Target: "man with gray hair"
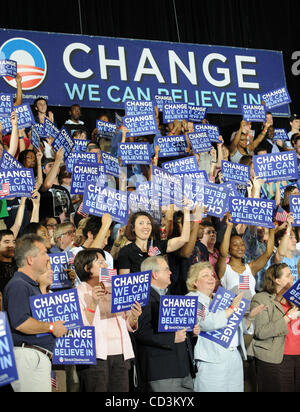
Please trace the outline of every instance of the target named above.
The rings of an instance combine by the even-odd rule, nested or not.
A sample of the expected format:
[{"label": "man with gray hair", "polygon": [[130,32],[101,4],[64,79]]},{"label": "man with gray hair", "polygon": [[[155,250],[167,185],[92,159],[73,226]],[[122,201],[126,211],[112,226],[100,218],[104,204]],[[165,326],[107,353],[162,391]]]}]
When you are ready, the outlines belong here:
[{"label": "man with gray hair", "polygon": [[164,333],[158,332],[158,327],[160,303],[160,296],[169,294],[168,289],[171,282],[171,272],[165,258],[161,256],[154,256],[146,259],[142,264],[141,271],[147,271],[152,270],[150,298],[149,304],[143,308],[143,312],[139,319],[139,327],[134,336],[137,346],[137,359],[141,376],[142,390],[153,392],[193,392],[193,381],[192,379],[195,375],[192,346],[190,338],[185,329],[176,332],[170,332]]},{"label": "man with gray hair", "polygon": [[3,299],[3,309],[7,314],[12,334],[16,362],[19,379],[11,384],[15,392],[51,392],[51,364],[52,354],[54,350],[56,337],[62,337],[68,332],[61,320],[53,323],[49,322],[42,322],[33,318],[30,306],[30,296],[42,295],[37,281],[40,276],[46,272],[49,267],[49,257],[43,239],[36,235],[31,235],[24,236],[17,241],[15,253],[15,259],[18,269],[14,276],[7,285],[4,290]]}]

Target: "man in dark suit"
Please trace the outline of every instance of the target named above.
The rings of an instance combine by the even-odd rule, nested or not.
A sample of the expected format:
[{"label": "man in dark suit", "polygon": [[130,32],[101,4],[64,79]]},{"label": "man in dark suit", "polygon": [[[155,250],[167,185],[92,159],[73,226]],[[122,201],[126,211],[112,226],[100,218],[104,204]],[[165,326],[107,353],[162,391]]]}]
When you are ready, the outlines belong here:
[{"label": "man in dark suit", "polygon": [[[177,332],[158,333],[158,326],[160,302],[160,296],[168,294],[168,287],[171,282],[171,273],[167,261],[161,256],[157,256],[146,259],[142,264],[141,271],[147,271],[152,270],[152,274],[150,298],[148,306],[144,307],[141,317],[139,319],[139,327],[135,334],[135,339],[137,346],[137,358],[141,375],[142,382],[147,391],[158,392],[193,392],[193,378],[195,374],[193,358],[193,352],[190,334],[187,334],[185,329]],[[200,328],[196,326],[194,330],[194,335],[200,334]]]}]

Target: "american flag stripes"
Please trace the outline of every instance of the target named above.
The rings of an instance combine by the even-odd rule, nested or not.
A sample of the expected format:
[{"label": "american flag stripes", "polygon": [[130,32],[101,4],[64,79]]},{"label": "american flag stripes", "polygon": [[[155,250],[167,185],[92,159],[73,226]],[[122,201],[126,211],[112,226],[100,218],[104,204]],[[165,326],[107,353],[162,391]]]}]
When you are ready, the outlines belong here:
[{"label": "american flag stripes", "polygon": [[250,286],[249,281],[250,283],[250,279],[249,275],[240,275],[239,285],[239,289],[242,290],[249,290]]},{"label": "american flag stripes", "polygon": [[205,309],[206,309],[204,305],[198,301],[197,316],[202,318],[200,319],[203,320],[204,320],[205,316]]},{"label": "american flag stripes", "polygon": [[111,277],[117,275],[117,271],[118,270],[114,269],[101,268],[100,271],[99,278],[99,282],[111,282]]},{"label": "american flag stripes", "polygon": [[2,189],[0,191],[0,197],[8,196],[10,193],[10,184],[8,183],[2,183]]},{"label": "american flag stripes", "polygon": [[275,217],[276,221],[281,222],[286,222],[288,217],[288,214],[280,205],[277,209],[277,211]]},{"label": "american flag stripes", "polygon": [[82,202],[79,207],[77,211],[77,215],[78,214],[83,217],[86,218],[88,217],[88,214],[87,214],[82,211],[83,209],[83,202]]}]

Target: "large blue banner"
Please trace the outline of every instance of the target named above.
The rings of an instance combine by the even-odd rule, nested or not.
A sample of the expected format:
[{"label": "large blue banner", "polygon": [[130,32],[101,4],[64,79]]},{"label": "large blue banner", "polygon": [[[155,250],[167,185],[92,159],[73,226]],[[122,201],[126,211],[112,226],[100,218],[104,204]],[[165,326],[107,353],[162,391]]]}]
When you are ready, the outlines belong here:
[{"label": "large blue banner", "polygon": [[[154,101],[156,95],[170,95],[175,103],[186,103],[207,108],[209,113],[241,114],[242,104],[260,104],[264,93],[286,86],[282,52],[274,51],[215,46],[126,39],[12,30],[0,30],[0,53],[4,59],[16,58],[18,65],[18,71],[21,75],[25,102],[33,103],[34,97],[45,96],[51,105],[70,106],[74,103],[78,103],[83,107],[125,109],[125,102],[137,100]],[[16,85],[15,80],[4,78],[0,80],[2,93],[12,93]],[[273,114],[277,116],[290,116],[288,104],[274,109]]]}]

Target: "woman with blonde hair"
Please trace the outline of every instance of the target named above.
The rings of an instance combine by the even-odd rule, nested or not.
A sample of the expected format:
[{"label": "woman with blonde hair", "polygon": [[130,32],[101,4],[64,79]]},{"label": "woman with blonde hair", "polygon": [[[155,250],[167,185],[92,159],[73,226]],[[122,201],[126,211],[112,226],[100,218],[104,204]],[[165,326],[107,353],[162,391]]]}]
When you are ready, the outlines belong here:
[{"label": "woman with blonde hair", "polygon": [[[233,338],[229,348],[225,348],[200,335],[199,335],[195,349],[194,355],[198,370],[194,384],[194,392],[244,392],[244,387],[243,366],[242,357],[238,348],[240,346],[244,357],[246,360],[246,350],[244,344],[243,335],[251,323],[246,324],[242,322]],[[212,266],[207,262],[201,262],[191,266],[188,274],[187,287],[189,291],[188,296],[198,296],[198,323],[202,332],[210,332],[225,328],[227,326],[228,320],[240,306],[243,295],[243,293],[239,294],[233,301],[231,305],[225,310],[214,313],[210,312],[209,309],[211,303],[216,282],[213,272]],[[248,319],[250,321],[262,310],[264,310],[264,306],[261,305],[250,313]]]}]

